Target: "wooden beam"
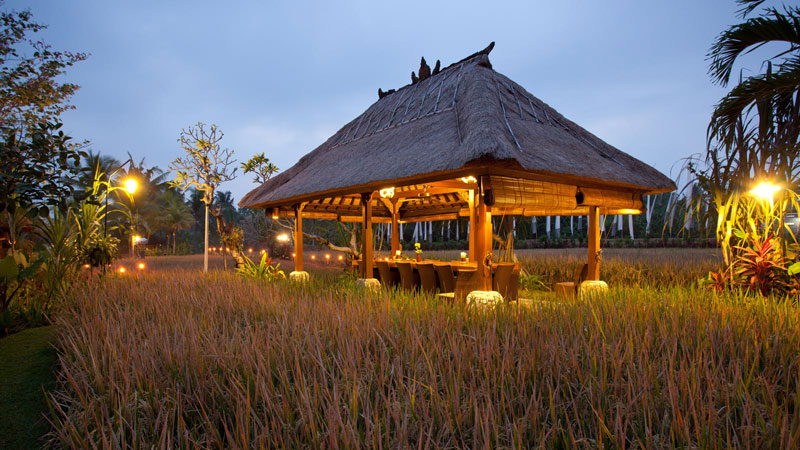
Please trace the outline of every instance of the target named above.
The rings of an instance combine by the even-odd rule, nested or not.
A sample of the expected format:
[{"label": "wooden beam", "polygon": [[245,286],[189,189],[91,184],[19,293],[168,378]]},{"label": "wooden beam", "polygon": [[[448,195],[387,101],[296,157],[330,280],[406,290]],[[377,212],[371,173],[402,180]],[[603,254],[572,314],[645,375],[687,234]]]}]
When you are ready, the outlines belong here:
[{"label": "wooden beam", "polygon": [[303,216],[302,212],[304,205],[300,204],[295,206],[295,215],[294,238],[295,257],[294,260],[294,270],[298,272],[303,271],[303,239],[302,220]]},{"label": "wooden beam", "polygon": [[589,212],[588,239],[588,269],[587,280],[600,280],[599,266],[600,264],[600,225],[599,227],[600,213],[599,208],[592,206]]},{"label": "wooden beam", "polygon": [[477,262],[475,242],[477,216],[476,203],[476,192],[471,190],[468,195],[469,219],[469,227],[470,227],[468,239],[469,261],[473,263]]},{"label": "wooden beam", "polygon": [[451,188],[445,188],[431,187],[426,189],[415,189],[404,191],[395,191],[395,194],[393,198],[426,198],[433,195],[440,194],[448,193],[452,193],[457,192]]},{"label": "wooden beam", "polygon": [[475,209],[476,213],[476,221],[472,228],[475,232],[475,251],[478,270],[477,274],[478,280],[478,285],[480,290],[491,290],[492,281],[491,266],[487,267],[484,263],[487,257],[492,251],[492,231],[491,208],[486,204],[482,189],[480,193],[476,197],[476,205]]},{"label": "wooden beam", "polygon": [[430,215],[411,216],[411,217],[402,216],[399,220],[399,223],[409,223],[422,222],[433,221],[454,220],[458,219],[459,215],[454,212],[450,213],[446,213]]},{"label": "wooden beam", "polygon": [[361,195],[362,215],[362,255],[363,265],[361,265],[361,270],[360,276],[362,279],[373,278],[374,250],[374,239],[372,225],[372,206],[371,201],[372,197],[372,193],[365,193]]},{"label": "wooden beam", "polygon": [[399,207],[397,199],[392,199],[391,204],[392,219],[391,230],[391,257],[394,257],[396,251],[400,250],[399,222]]}]

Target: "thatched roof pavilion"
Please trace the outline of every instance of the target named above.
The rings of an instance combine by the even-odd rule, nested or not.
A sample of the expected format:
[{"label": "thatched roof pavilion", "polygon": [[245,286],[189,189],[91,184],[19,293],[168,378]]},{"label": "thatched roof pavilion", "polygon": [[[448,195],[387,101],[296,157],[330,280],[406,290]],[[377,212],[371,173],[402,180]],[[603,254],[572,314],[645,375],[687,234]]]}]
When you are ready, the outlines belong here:
[{"label": "thatched roof pavilion", "polygon": [[[588,215],[596,228],[599,214],[637,214],[643,211],[642,195],[673,191],[675,183],[655,169],[608,144],[566,118],[508,78],[493,70],[489,57],[491,46],[439,71],[438,61],[432,72],[423,59],[418,76],[412,72],[412,84],[384,93],[379,90],[379,100],[290,168],[247,194],[238,205],[242,207],[265,209],[274,217],[293,217],[365,222],[371,237],[371,222],[394,223],[454,219],[462,215],[477,221],[477,233],[470,237],[471,260],[478,261],[491,249],[491,219],[487,228],[480,226],[491,214],[540,215]],[[591,255],[599,246],[599,230],[594,243],[590,242],[590,275],[597,279],[597,263]],[[365,247],[364,258],[371,258],[372,250]],[[393,251],[397,234],[393,229]]]}]

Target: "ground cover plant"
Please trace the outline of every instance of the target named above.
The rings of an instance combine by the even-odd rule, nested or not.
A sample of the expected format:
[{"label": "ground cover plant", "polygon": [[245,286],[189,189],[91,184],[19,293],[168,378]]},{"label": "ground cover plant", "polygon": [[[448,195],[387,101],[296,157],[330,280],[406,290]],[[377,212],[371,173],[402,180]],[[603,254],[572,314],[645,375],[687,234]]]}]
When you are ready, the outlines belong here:
[{"label": "ground cover plant", "polygon": [[303,287],[288,282],[268,283],[217,270],[205,275],[176,268],[159,272],[111,277],[78,290],[71,305],[58,319],[61,387],[51,398],[55,426],[51,438],[54,444],[79,447],[348,447],[511,447],[572,448],[625,447],[730,447],[791,448],[800,444],[800,420],[797,416],[800,339],[797,304],[773,299],[720,296],[708,290],[685,287],[659,290],[620,287],[605,297],[565,302],[535,302],[531,308],[506,307],[495,310],[471,310],[434,299],[383,292],[373,294],[355,289],[352,279],[332,272]]}]

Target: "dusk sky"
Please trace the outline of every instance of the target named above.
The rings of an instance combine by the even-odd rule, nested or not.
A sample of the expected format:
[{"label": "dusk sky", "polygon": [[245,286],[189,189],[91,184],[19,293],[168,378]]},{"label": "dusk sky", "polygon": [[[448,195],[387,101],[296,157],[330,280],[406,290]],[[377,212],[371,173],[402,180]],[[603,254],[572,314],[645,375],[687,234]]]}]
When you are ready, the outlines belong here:
[{"label": "dusk sky", "polygon": [[[410,84],[410,72],[418,69],[420,55],[446,66],[497,41],[490,58],[495,69],[598,137],[668,174],[679,159],[704,150],[706,128],[713,106],[726,92],[709,81],[705,56],[714,38],[729,25],[739,21],[733,0],[694,1],[438,2],[405,1],[394,3],[358,0],[346,2],[97,2],[73,1],[5,3],[4,9],[31,9],[37,21],[50,25],[42,37],[56,49],[92,53],[88,59],[69,70],[68,80],[83,86],[72,100],[77,109],[64,115],[65,130],[77,140],[89,139],[93,150],[125,160],[127,152],[165,170],[180,151],[177,140],[181,129],[199,121],[218,124],[225,133],[224,145],[235,150],[239,162],[263,151],[281,170],[288,168],[378,99],[377,92]],[[240,175],[236,181],[225,183],[220,189],[232,191],[237,201],[254,186],[250,176]]]}]

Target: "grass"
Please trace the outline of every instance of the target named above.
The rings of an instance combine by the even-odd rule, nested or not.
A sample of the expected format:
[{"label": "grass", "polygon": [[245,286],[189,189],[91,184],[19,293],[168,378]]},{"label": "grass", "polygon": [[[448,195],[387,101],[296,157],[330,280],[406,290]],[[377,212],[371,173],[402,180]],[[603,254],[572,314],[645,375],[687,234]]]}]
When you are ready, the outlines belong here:
[{"label": "grass", "polygon": [[56,387],[55,364],[57,357],[55,349],[51,345],[54,330],[52,326],[24,330],[16,334],[0,339],[0,449],[26,449],[39,447],[44,443],[39,439],[49,431],[49,427],[44,416],[46,410],[45,391],[51,391]]},{"label": "grass", "polygon": [[798,378],[800,374],[800,308],[793,303],[718,296],[689,287],[662,289],[616,287],[607,296],[560,303],[543,301],[532,308],[468,309],[427,298],[356,290],[351,279],[319,276],[307,287],[284,283],[268,285],[218,271],[207,274],[166,269],[162,272],[110,278],[77,291],[73,304],[58,318],[61,388],[52,398],[57,424],[51,443],[67,447],[348,447],[438,447],[640,448],[699,447],[796,448],[800,443]]}]

